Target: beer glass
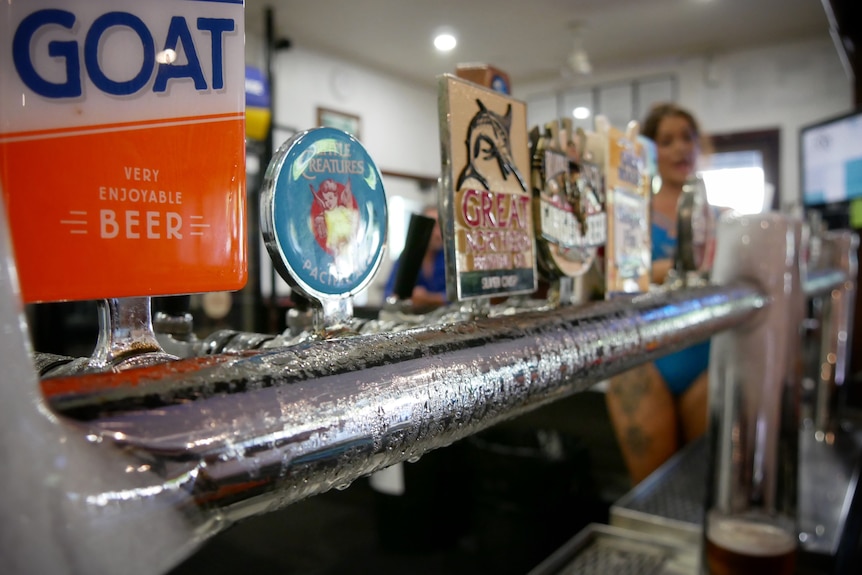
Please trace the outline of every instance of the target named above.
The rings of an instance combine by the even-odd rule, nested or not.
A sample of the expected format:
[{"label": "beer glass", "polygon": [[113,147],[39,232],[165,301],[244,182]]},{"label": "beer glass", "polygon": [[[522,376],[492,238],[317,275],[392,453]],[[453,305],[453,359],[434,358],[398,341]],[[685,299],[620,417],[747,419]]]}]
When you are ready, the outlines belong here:
[{"label": "beer glass", "polygon": [[704,532],[704,574],[793,574],[798,541],[796,522],[799,386],[801,382],[801,335],[799,331],[804,312],[804,296],[801,288],[799,251],[803,240],[801,222],[776,213],[750,216],[724,216],[719,223],[713,279],[717,283],[754,282],[765,294],[764,305],[748,323],[714,336],[711,347],[709,408],[710,412],[709,440],[711,455]]}]

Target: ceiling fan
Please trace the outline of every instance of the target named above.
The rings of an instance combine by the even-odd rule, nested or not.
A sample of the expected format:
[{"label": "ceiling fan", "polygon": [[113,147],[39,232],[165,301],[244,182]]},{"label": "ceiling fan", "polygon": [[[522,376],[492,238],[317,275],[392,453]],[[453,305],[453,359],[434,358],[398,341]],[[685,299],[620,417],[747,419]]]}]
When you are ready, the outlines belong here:
[{"label": "ceiling fan", "polygon": [[570,24],[570,28],[573,42],[572,49],[567,56],[565,65],[562,70],[562,74],[567,77],[572,78],[579,76],[586,76],[591,74],[593,70],[589,55],[584,46],[583,37],[584,25],[581,21],[577,21]]}]

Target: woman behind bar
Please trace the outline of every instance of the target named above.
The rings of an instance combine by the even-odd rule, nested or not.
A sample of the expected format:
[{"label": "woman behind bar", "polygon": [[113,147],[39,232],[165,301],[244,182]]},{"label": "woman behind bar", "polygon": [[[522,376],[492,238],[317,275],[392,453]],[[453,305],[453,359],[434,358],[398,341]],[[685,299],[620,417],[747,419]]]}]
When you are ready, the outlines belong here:
[{"label": "woman behind bar", "polygon": [[[709,341],[693,346],[612,378],[606,396],[608,410],[632,482],[638,483],[656,469],[682,446],[704,433],[707,421],[707,367],[709,355]],[[656,142],[658,153],[658,169],[661,180],[660,192],[652,197],[652,233],[653,283],[662,284],[672,266],[676,247],[677,205],[686,181],[694,172],[700,147],[700,132],[697,121],[690,112],[672,103],[654,105],[643,124],[643,134]]]},{"label": "woman behind bar", "polygon": [[[437,222],[434,226],[416,283],[412,293],[411,300],[414,306],[419,307],[431,306],[436,307],[447,303],[446,295],[445,258],[443,247],[443,241],[439,223],[437,206],[428,205],[423,210],[423,215],[432,218]],[[395,287],[395,282],[399,265],[396,261],[385,286],[384,297],[388,297],[393,294]]]}]

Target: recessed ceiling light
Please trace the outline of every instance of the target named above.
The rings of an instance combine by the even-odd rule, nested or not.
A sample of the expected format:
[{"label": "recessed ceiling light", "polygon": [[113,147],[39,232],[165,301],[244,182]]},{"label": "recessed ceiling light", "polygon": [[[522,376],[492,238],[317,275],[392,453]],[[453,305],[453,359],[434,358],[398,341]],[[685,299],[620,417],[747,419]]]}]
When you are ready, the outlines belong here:
[{"label": "recessed ceiling light", "polygon": [[577,119],[586,119],[590,117],[591,113],[589,108],[580,106],[573,109],[572,115]]},{"label": "recessed ceiling light", "polygon": [[453,34],[447,33],[443,33],[438,35],[434,39],[434,45],[437,50],[442,52],[446,52],[451,51],[457,45],[457,41]]},{"label": "recessed ceiling light", "polygon": [[156,54],[156,61],[161,64],[171,64],[176,61],[177,57],[177,53],[172,49],[168,48]]}]

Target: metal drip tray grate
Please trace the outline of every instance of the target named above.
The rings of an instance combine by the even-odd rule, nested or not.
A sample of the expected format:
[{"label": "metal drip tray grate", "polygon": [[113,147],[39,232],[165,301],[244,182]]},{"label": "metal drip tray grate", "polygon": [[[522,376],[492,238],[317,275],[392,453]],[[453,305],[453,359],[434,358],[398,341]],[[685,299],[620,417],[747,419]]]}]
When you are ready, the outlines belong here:
[{"label": "metal drip tray grate", "polygon": [[648,549],[633,549],[629,542],[609,541],[599,540],[577,556],[573,562],[560,571],[560,575],[601,575],[609,573],[615,573],[619,575],[648,575],[657,573],[667,559],[667,555]]},{"label": "metal drip tray grate", "polygon": [[708,451],[705,439],[699,439],[669,460],[660,468],[613,505],[610,514],[610,524],[673,538],[681,538],[690,543],[699,544],[701,536],[708,469]]},{"label": "metal drip tray grate", "polygon": [[599,524],[591,524],[530,573],[531,575],[688,575],[697,572],[697,548],[693,546],[686,547],[651,537],[646,534]]}]

